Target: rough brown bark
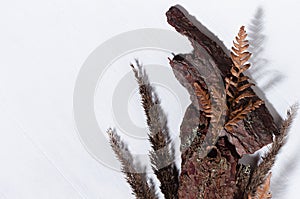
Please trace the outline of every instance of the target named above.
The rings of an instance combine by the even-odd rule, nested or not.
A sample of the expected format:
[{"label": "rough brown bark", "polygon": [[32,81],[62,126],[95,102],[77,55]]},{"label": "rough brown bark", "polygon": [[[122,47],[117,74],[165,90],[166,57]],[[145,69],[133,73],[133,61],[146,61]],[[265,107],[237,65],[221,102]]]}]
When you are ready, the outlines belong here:
[{"label": "rough brown bark", "polygon": [[[223,78],[224,78],[230,74],[230,70],[233,63],[231,59],[228,54],[228,51],[222,42],[201,24],[192,16],[188,14],[186,10],[180,6],[174,6],[169,9],[166,15],[169,23],[171,25],[180,33],[188,37],[192,44],[194,48],[193,54],[187,55],[180,55],[183,57],[191,56],[189,60],[196,60],[192,67],[196,70],[202,72],[204,67],[196,69],[195,67],[200,67],[197,63],[197,59],[201,60],[203,64],[208,58],[203,55],[203,48],[210,57],[211,57],[220,71]],[[263,146],[271,142],[272,142],[272,134],[278,134],[278,129],[271,115],[264,104],[262,106],[249,114],[249,118],[245,119],[244,122],[245,128],[247,128],[247,133],[251,136],[245,136],[245,134],[239,135],[239,129],[236,129],[232,134],[236,135],[240,142],[247,144],[247,140],[244,138],[257,137],[259,138],[249,140],[250,143],[257,142],[250,146],[244,147],[247,153],[252,153]],[[253,91],[250,87],[249,90]]]},{"label": "rough brown bark", "polygon": [[[225,77],[229,75],[231,67],[233,63],[224,44],[208,30],[191,16],[181,6],[175,6],[170,8],[166,15],[169,23],[180,33],[188,37],[194,49],[192,53],[176,55],[170,62],[176,77],[179,81],[189,92],[192,103],[187,109],[180,129],[182,160],[179,191],[179,198],[238,198],[242,198],[243,193],[240,189],[245,187],[248,181],[248,173],[242,167],[238,162],[242,155],[252,153],[256,151],[267,144],[271,143],[273,134],[278,134],[278,129],[271,115],[264,104],[248,114],[246,118],[240,121],[237,126],[230,131],[212,131],[212,133],[207,133],[209,129],[211,118],[206,116],[199,100],[195,94],[193,86],[196,81],[203,90],[208,90],[212,85],[214,90],[220,91],[223,89],[213,84],[207,85],[207,81],[215,77],[211,76],[213,67],[216,67],[220,74],[223,85]],[[203,144],[205,149],[209,148],[210,151],[206,157],[198,157]],[[248,88],[249,92],[255,92],[250,88]],[[260,99],[256,95],[253,99]],[[210,139],[206,140],[208,135]]]},{"label": "rough brown bark", "polygon": [[212,198],[221,199],[230,199],[234,198],[234,194],[237,190],[235,179],[236,170],[238,158],[236,153],[232,150],[233,146],[229,143],[226,137],[221,137],[216,144],[216,148],[212,149],[210,153],[203,159],[199,159],[197,153],[194,153],[184,165],[182,169],[182,172],[180,177],[179,198],[185,198],[192,199],[205,198],[214,199]]}]

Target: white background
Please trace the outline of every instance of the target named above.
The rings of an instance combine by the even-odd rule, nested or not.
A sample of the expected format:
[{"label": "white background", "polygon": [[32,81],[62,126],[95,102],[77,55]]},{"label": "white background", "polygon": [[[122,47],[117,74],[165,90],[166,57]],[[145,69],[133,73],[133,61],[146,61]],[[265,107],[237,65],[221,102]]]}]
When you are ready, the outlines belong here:
[{"label": "white background", "polygon": [[[101,166],[83,147],[76,132],[73,116],[72,98],[76,78],[81,66],[90,53],[100,44],[113,36],[126,31],[147,27],[154,28],[172,29],[166,22],[165,13],[172,4],[181,4],[224,41],[229,48],[240,26],[249,24],[258,6],[262,5],[265,10],[266,57],[270,62],[269,69],[278,71],[286,77],[268,96],[280,113],[284,114],[289,105],[300,99],[298,89],[300,85],[299,70],[299,40],[300,2],[296,0],[260,1],[256,0],[248,1],[233,0],[227,1],[204,1],[200,0],[180,1],[137,1],[61,0],[44,1],[38,0],[13,0],[7,1],[1,0],[0,5],[0,149],[0,198],[9,199],[68,199],[83,198],[87,199],[132,198],[129,188],[121,174]],[[280,186],[273,186],[275,198],[299,198],[300,173],[299,136],[300,123],[298,117],[291,131],[289,141],[279,158],[273,173],[273,182],[281,182]],[[278,187],[287,192],[280,195]]]}]

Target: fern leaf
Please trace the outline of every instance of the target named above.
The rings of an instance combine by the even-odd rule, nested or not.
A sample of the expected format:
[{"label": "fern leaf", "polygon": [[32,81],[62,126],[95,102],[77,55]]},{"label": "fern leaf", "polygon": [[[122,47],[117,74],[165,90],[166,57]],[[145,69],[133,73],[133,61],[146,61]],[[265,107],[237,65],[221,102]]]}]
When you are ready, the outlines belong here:
[{"label": "fern leaf", "polygon": [[254,93],[249,92],[245,92],[243,93],[237,97],[235,98],[234,103],[238,104],[241,100],[248,98],[250,98],[256,96]]},{"label": "fern leaf", "polygon": [[241,78],[240,76],[239,82],[237,83],[239,83],[249,80],[249,77],[247,76],[242,76]]},{"label": "fern leaf", "polygon": [[233,98],[240,92],[250,87],[255,84],[246,82],[245,84],[239,84],[249,79],[249,77],[243,75],[242,73],[249,69],[250,65],[248,62],[246,65],[246,63],[252,55],[247,50],[249,46],[248,42],[246,39],[247,35],[243,25],[238,33],[238,37],[236,37],[236,42],[234,42],[234,47],[232,47],[231,58],[234,64],[230,70],[231,74],[229,74],[233,77],[228,77],[225,79],[226,83],[226,90],[229,90],[230,87],[233,86],[232,90],[234,90],[234,95],[232,96]]},{"label": "fern leaf", "polygon": [[241,92],[254,85],[256,84],[250,83],[243,85],[239,87],[238,86],[238,91]]},{"label": "fern leaf", "polygon": [[[231,54],[231,58],[234,63],[230,71],[230,77],[225,77],[226,88],[225,86],[227,96],[229,97],[229,103],[228,108],[229,106],[228,120],[225,126],[225,130],[231,131],[233,126],[238,126],[237,123],[245,118],[247,114],[253,111],[261,105],[263,101],[259,99],[253,102],[252,98],[256,97],[255,93],[248,89],[255,84],[248,82],[249,77],[242,74],[249,69],[250,65],[251,64],[247,63],[252,54],[247,51],[249,45],[246,39],[247,35],[243,25],[236,38],[236,42],[233,42],[233,45]],[[241,103],[242,100],[246,100],[246,107],[245,103]]]},{"label": "fern leaf", "polygon": [[240,108],[232,112],[230,116],[230,120],[225,124],[225,129],[229,131],[231,131],[233,126],[237,126],[237,123],[245,118],[247,114],[259,107],[263,102],[262,100],[258,100],[254,103],[250,101],[246,107],[244,108]]},{"label": "fern leaf", "polygon": [[199,99],[201,106],[202,104],[203,112],[207,115],[205,116],[210,117],[212,116],[211,105],[210,95],[209,95],[208,91],[207,91],[202,88],[201,87],[197,82],[194,83],[195,93],[196,95]]}]

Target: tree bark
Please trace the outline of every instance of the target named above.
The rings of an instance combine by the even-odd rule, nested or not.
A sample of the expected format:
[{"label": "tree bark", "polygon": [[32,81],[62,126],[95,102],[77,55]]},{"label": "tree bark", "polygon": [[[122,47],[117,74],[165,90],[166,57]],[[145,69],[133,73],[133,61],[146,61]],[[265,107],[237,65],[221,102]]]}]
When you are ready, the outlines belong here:
[{"label": "tree bark", "polygon": [[[192,103],[187,109],[183,120],[180,129],[181,146],[182,160],[179,190],[179,198],[205,198],[203,199],[222,198],[228,199],[237,198],[242,198],[243,193],[239,189],[243,187],[247,184],[247,173],[240,169],[245,166],[239,165],[240,158],[245,154],[253,153],[264,146],[272,142],[273,134],[278,134],[278,129],[272,116],[264,105],[249,113],[246,118],[240,121],[237,126],[230,133],[224,129],[208,134],[211,118],[207,117],[195,92],[193,85],[196,81],[202,89],[208,91],[212,86],[214,90],[221,92],[225,77],[229,75],[233,63],[226,48],[222,42],[206,28],[190,15],[181,6],[172,6],[166,14],[169,24],[173,26],[178,32],[188,37],[194,49],[192,53],[176,55],[170,62],[175,75],[178,80],[189,92]],[[203,145],[210,150],[206,157],[199,157],[199,151]],[[212,80],[218,76],[218,74],[213,76],[213,71],[218,71],[221,78],[221,82]],[[251,88],[247,88],[251,92],[255,93]],[[260,99],[257,95],[253,99]],[[226,115],[224,117],[226,121]]]}]

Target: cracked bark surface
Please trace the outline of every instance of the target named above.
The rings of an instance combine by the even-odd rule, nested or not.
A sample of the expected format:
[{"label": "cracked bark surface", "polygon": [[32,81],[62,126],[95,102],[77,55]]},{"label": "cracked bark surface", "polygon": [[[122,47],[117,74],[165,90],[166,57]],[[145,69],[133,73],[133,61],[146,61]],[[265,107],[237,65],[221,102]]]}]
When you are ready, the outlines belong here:
[{"label": "cracked bark surface", "polygon": [[[237,171],[244,165],[239,165],[238,162],[242,155],[253,153],[268,144],[272,142],[273,134],[278,134],[278,128],[275,124],[274,120],[265,105],[263,105],[248,114],[246,118],[238,122],[238,126],[233,128],[230,132],[225,130],[209,132],[211,118],[206,116],[196,95],[193,85],[196,81],[204,90],[208,90],[213,86],[215,90],[223,90],[217,79],[215,86],[211,80],[215,78],[212,71],[218,71],[223,85],[225,77],[230,74],[230,70],[233,63],[226,48],[222,42],[185,10],[179,6],[172,6],[166,14],[169,23],[180,33],[188,37],[194,49],[192,53],[176,55],[170,62],[177,80],[188,90],[192,102],[187,109],[183,120],[180,129],[182,160],[179,190],[179,198],[243,198],[243,193],[238,190],[247,184],[247,177],[248,173]],[[199,150],[203,146],[210,149],[208,155],[204,157],[199,157]],[[254,93],[251,87],[247,89]],[[207,86],[208,80],[212,82]],[[253,98],[259,99],[257,95]],[[226,120],[226,114],[223,119]]]}]

